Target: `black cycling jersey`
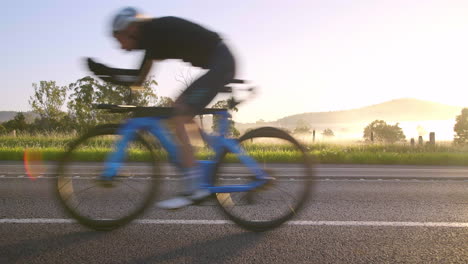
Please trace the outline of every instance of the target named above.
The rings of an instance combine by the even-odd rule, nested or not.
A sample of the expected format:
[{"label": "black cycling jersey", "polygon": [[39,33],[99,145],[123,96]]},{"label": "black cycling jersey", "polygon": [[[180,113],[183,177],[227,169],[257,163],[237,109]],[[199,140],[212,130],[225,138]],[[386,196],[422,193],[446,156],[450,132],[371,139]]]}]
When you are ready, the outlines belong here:
[{"label": "black cycling jersey", "polygon": [[206,106],[215,97],[219,90],[227,83],[234,78],[235,70],[235,61],[230,51],[222,41],[218,34],[189,21],[175,17],[160,17],[141,23],[140,40],[138,44],[138,49],[144,49],[146,52],[142,63],[140,69],[126,69],[110,68],[102,64],[89,60],[88,61],[89,66],[92,71],[103,79],[121,85],[137,85],[147,76],[142,76],[149,72],[152,60],[179,59],[190,63],[194,66],[200,67],[208,70],[205,74],[190,84],[178,98],[177,102],[181,102],[189,106],[191,111],[196,112]]},{"label": "black cycling jersey", "polygon": [[139,69],[128,69],[110,68],[103,65],[98,65],[104,69],[105,74],[111,75],[110,81],[116,84],[123,85],[131,85],[143,80],[145,76],[141,76],[143,72],[145,75],[151,66],[151,60],[178,59],[191,63],[194,66],[208,69],[214,52],[222,41],[218,34],[194,23],[181,18],[173,17],[162,17],[143,22],[140,34],[141,38],[138,44],[138,49],[144,49],[146,53]]},{"label": "black cycling jersey", "polygon": [[172,59],[180,59],[190,63],[194,66],[200,67],[206,69],[212,54],[221,40],[218,34],[207,29],[201,26],[181,18],[173,17],[162,17],[160,18],[155,18],[142,25],[142,30],[141,34],[142,38],[139,46],[146,51],[145,59],[157,60]]}]

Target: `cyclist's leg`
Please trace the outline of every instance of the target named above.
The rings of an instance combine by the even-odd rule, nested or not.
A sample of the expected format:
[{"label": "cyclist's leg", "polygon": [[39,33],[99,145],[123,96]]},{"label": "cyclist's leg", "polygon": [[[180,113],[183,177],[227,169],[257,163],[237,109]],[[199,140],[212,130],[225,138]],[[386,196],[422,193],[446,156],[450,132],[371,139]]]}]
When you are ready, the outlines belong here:
[{"label": "cyclist's leg", "polygon": [[209,104],[213,100],[217,94],[219,89],[234,78],[235,66],[234,59],[228,48],[221,42],[214,53],[209,66],[209,71],[191,84],[179,97],[174,104],[176,114],[173,119],[176,129],[177,136],[181,143],[181,157],[182,163],[185,168],[191,168],[196,166],[193,151],[186,131],[185,124],[193,122],[193,117]]},{"label": "cyclist's leg", "polygon": [[168,209],[176,209],[190,204],[190,196],[195,199],[202,198],[203,195],[198,195],[197,184],[198,181],[192,179],[201,177],[201,171],[196,165],[195,159],[185,126],[188,123],[193,122],[193,117],[211,102],[217,94],[220,87],[222,87],[234,77],[234,61],[230,52],[224,44],[220,43],[214,55],[207,73],[192,83],[180,96],[176,101],[174,105],[176,115],[171,119],[176,129],[176,135],[180,142],[180,158],[185,171],[186,185],[185,190],[193,193],[184,199],[178,197],[159,203],[157,206]]},{"label": "cyclist's leg", "polygon": [[182,104],[183,105],[175,105],[176,112],[183,113],[185,114],[178,114],[171,119],[175,127],[175,132],[178,139],[180,143],[180,147],[181,149],[179,158],[183,167],[186,168],[190,168],[195,166],[195,161],[192,147],[186,130],[185,125],[192,122],[194,114],[189,114],[189,110],[187,106]]},{"label": "cyclist's leg", "polygon": [[210,195],[210,191],[199,189],[199,182],[202,176],[202,172],[196,163],[194,154],[186,128],[186,124],[193,122],[193,118],[196,112],[194,108],[187,104],[185,94],[177,99],[174,105],[175,111],[175,115],[171,120],[175,128],[175,132],[176,136],[179,141],[179,156],[178,158],[181,162],[183,173],[183,190],[181,194],[168,200],[165,200],[158,203],[157,206],[164,209],[178,209],[189,205],[198,200],[200,200]]}]

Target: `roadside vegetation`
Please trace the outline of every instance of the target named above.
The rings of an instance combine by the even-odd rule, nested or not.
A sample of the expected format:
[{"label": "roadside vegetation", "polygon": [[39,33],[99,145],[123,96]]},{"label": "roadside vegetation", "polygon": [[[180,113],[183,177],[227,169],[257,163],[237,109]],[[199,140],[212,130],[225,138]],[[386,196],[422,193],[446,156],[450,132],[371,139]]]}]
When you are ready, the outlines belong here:
[{"label": "roadside vegetation", "polygon": [[[111,85],[87,76],[67,86],[59,86],[53,81],[42,81],[37,84],[33,84],[34,92],[29,101],[35,117],[18,113],[13,119],[0,124],[0,160],[23,160],[25,150],[40,154],[41,160],[56,161],[66,149],[68,144],[85,131],[99,124],[120,122],[126,116],[121,114],[113,114],[103,111],[93,111],[92,104],[133,104],[141,106],[172,106],[172,98],[156,96],[155,90],[156,82],[150,77],[137,93],[132,93],[128,87]],[[349,144],[319,143],[315,142],[316,131],[312,131],[310,124],[300,119],[295,129],[287,131],[300,139],[299,134],[306,134],[313,137],[313,140],[304,141],[308,151],[321,163],[354,164],[403,164],[426,165],[468,165],[468,108],[464,108],[456,118],[457,122],[454,128],[454,142],[426,142],[422,144],[407,139],[398,123],[389,125],[383,120],[375,120],[363,129],[363,137],[361,141]],[[247,147],[249,154],[264,162],[295,162],[299,156],[281,144],[252,144]],[[103,160],[108,152],[113,148],[114,138],[102,138],[87,145],[78,151],[75,159],[83,161],[92,161]],[[147,160],[149,153],[136,145],[128,153],[131,161]],[[198,144],[197,158],[206,160],[212,153]],[[326,139],[332,139],[336,136],[330,128],[317,133]],[[235,127],[235,122],[230,120],[230,135],[236,138],[240,134]],[[213,106],[224,108],[230,105],[228,101],[219,101]],[[165,152],[158,150],[156,154],[159,160],[167,160]],[[211,128],[216,130],[216,121]],[[234,161],[234,157],[229,156],[228,160]]]},{"label": "roadside vegetation", "polygon": [[[307,151],[315,157],[319,163],[338,164],[392,164],[415,165],[451,165],[468,166],[468,146],[447,142],[443,142],[433,145],[427,144],[413,146],[407,143],[384,144],[360,142],[360,143],[339,144],[327,143],[306,144]],[[0,160],[23,160],[25,149],[36,152],[40,152],[43,160],[50,161],[57,161],[65,150],[68,144],[78,137],[76,133],[65,134],[61,133],[35,134],[24,133],[15,135],[16,137],[4,135],[0,137]],[[267,162],[295,162],[299,156],[286,146],[279,144],[254,144],[246,146],[248,152],[257,159]],[[81,161],[96,161],[103,160],[108,152],[112,150],[115,139],[109,137],[99,139],[89,143],[78,152],[75,158]],[[129,152],[130,160],[135,161],[148,160],[149,153],[136,145]],[[211,155],[211,151],[202,147],[198,147],[197,155],[199,159],[206,159]],[[165,152],[157,149],[156,153],[158,160],[168,160]],[[233,161],[234,156],[227,159]]]}]

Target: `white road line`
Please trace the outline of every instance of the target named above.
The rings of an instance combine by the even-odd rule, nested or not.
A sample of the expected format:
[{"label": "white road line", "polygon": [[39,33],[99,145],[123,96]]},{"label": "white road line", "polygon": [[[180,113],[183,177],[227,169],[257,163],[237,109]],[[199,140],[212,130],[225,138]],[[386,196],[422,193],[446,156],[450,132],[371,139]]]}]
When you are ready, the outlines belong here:
[{"label": "white road line", "polygon": [[370,226],[391,227],[468,227],[468,223],[458,222],[397,222],[375,221],[291,221],[286,224],[295,225],[311,225],[318,226],[322,225],[327,226]]},{"label": "white road line", "polygon": [[164,224],[183,225],[219,225],[234,224],[233,222],[226,220],[171,220],[151,219],[143,219],[139,220],[135,220],[134,222],[140,224]]},{"label": "white road line", "polygon": [[[328,178],[322,179],[314,179],[311,181],[322,182],[393,182],[416,183],[423,183],[446,182],[468,182],[468,179],[366,179],[362,178],[354,179],[347,179],[345,176],[344,179],[337,178],[332,179]],[[30,178],[23,175],[16,175],[10,176],[0,175],[0,179],[28,179]],[[78,180],[83,180],[96,179],[97,177],[90,176],[86,177],[80,176],[72,176],[67,178]],[[150,180],[152,177],[140,177],[136,178],[132,176],[133,177],[128,177],[129,179],[146,180]],[[304,180],[298,180],[294,178],[287,179],[277,179],[282,182],[288,181],[294,181],[299,182]],[[45,179],[54,179],[58,177],[54,176],[39,176],[36,178]],[[164,180],[169,181],[180,181],[180,178],[165,177]],[[219,178],[222,180],[241,181],[241,178]]]},{"label": "white road line", "polygon": [[76,223],[76,221],[71,219],[54,219],[36,218],[32,218],[28,219],[0,219],[0,224],[53,224],[72,223]]},{"label": "white road line", "polygon": [[[468,228],[468,222],[400,222],[378,221],[290,221],[285,223],[286,225],[301,226],[347,226],[360,227],[358,226],[369,227],[437,227],[460,228]],[[138,224],[162,225],[166,224],[171,225],[223,225],[234,224],[233,222],[226,220],[183,220],[145,219],[134,220],[133,223]],[[0,219],[0,224],[65,224],[76,223],[76,221],[71,219],[61,219],[33,218],[28,219]]]}]

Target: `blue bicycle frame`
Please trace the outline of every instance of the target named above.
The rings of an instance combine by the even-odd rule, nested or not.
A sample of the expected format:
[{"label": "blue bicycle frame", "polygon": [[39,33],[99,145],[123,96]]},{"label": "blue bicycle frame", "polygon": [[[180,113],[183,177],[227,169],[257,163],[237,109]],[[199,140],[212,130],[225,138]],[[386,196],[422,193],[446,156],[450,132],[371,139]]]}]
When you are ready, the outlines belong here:
[{"label": "blue bicycle frame", "polygon": [[[224,108],[212,113],[221,117],[219,121],[219,135],[209,135],[202,131],[202,136],[206,140],[208,145],[214,150],[216,156],[211,160],[197,161],[203,170],[203,178],[201,187],[206,189],[213,193],[220,193],[243,192],[249,191],[259,187],[266,183],[269,176],[259,165],[255,160],[248,156],[235,139],[225,138],[229,127],[229,119],[230,115]],[[114,175],[118,172],[125,157],[128,144],[136,138],[138,131],[148,131],[159,140],[162,146],[169,153],[169,161],[179,167],[181,167],[179,160],[179,151],[171,135],[161,121],[169,118],[168,115],[163,117],[141,117],[129,119],[119,127],[118,132],[122,137],[116,145],[116,150],[109,155],[106,160],[104,174],[100,177],[104,180],[112,180]],[[248,184],[214,186],[213,181],[215,166],[221,159],[223,154],[226,150],[236,155],[241,163],[245,164],[255,176],[256,179]]]}]

